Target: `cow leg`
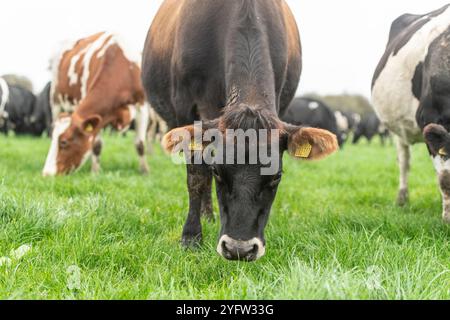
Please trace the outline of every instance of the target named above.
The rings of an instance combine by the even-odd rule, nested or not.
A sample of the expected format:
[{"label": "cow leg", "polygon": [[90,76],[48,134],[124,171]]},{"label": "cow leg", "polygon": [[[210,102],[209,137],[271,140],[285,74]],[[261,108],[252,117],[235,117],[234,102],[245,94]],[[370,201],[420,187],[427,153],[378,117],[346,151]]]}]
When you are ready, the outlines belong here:
[{"label": "cow leg", "polygon": [[207,165],[197,165],[187,164],[187,182],[189,194],[189,211],[187,219],[183,229],[182,242],[183,246],[188,247],[196,246],[201,242],[202,238],[201,215],[204,195],[211,187],[211,172]]},{"label": "cow leg", "polygon": [[210,221],[214,221],[215,220],[213,212],[212,201],[212,180],[213,182],[212,174],[210,170],[208,170],[210,174],[206,177],[205,182],[205,189],[202,195],[201,212],[202,216],[206,218]]},{"label": "cow leg", "polygon": [[149,122],[149,114],[150,108],[149,104],[146,103],[141,106],[137,106],[136,111],[137,109],[136,122],[136,140],[135,144],[137,152],[139,157],[140,167],[140,171],[145,175],[149,173],[149,169],[145,153],[145,145],[147,133]]},{"label": "cow leg", "polygon": [[446,223],[450,223],[450,160],[444,158],[439,155],[433,156],[432,154],[432,158],[434,166],[435,167],[442,196],[443,206],[443,219]]},{"label": "cow leg", "polygon": [[155,113],[153,110],[150,110],[149,121],[149,125],[147,133],[147,142],[148,154],[153,154],[153,144],[155,140],[157,131],[157,123]]},{"label": "cow leg", "polygon": [[92,164],[91,171],[94,175],[99,173],[101,168],[100,165],[100,157],[102,150],[103,143],[101,137],[97,136],[95,139],[92,150]]},{"label": "cow leg", "polygon": [[409,144],[404,142],[398,137],[396,137],[396,143],[398,156],[398,160],[400,172],[400,184],[399,191],[397,199],[397,203],[400,207],[406,205],[409,200],[408,179],[410,168],[410,164],[411,150]]}]

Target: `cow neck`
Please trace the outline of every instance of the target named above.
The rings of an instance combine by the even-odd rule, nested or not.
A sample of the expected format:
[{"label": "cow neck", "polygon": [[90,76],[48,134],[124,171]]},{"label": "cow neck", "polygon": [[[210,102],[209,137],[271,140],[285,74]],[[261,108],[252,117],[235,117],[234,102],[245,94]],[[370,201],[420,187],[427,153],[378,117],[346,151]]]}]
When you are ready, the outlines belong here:
[{"label": "cow neck", "polygon": [[[110,120],[109,118],[111,114],[114,114],[114,108],[114,104],[108,102],[107,98],[102,95],[90,94],[90,96],[82,101],[76,109],[73,115],[81,119],[85,119],[91,117],[95,115],[101,116],[103,120],[103,124],[106,125]],[[97,96],[102,97],[99,99],[94,99],[93,96]]]},{"label": "cow neck", "polygon": [[229,27],[226,46],[226,80],[228,96],[227,105],[236,104],[246,104],[252,106],[267,107],[276,114],[276,105],[275,82],[272,63],[266,30],[258,16],[258,6],[257,1],[243,1],[242,4],[235,13],[237,19],[229,19],[234,22]]}]

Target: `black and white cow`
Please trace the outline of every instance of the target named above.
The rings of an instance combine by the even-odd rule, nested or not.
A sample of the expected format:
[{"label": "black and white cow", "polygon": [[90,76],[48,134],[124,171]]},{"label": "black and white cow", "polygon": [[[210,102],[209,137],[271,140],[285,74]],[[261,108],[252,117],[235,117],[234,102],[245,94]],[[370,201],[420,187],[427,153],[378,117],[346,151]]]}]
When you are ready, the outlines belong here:
[{"label": "black and white cow", "polygon": [[336,135],[340,146],[344,143],[344,134],[339,130],[336,116],[329,106],[322,102],[316,99],[301,97],[303,98],[295,98],[290,105],[288,109],[282,117],[282,121],[298,126],[302,125],[317,128],[328,130]]},{"label": "black and white cow", "polygon": [[357,126],[355,130],[353,140],[353,144],[357,144],[361,139],[364,137],[368,140],[369,144],[375,136],[379,136],[383,145],[385,144],[385,140],[389,137],[389,132],[386,128],[380,121],[375,113],[369,113],[363,117]]},{"label": "black and white cow", "polygon": [[424,15],[403,15],[393,22],[387,48],[376,70],[373,80],[373,104],[380,119],[396,137],[400,169],[400,189],[398,197],[398,203],[403,206],[408,200],[408,177],[410,165],[410,148],[412,144],[425,141],[427,145],[436,170],[443,199],[443,217],[446,222],[450,222],[450,71],[450,4],[442,8]]},{"label": "black and white cow", "polygon": [[10,85],[2,78],[0,78],[0,131],[6,134],[11,130],[20,135],[23,134],[30,134],[36,136],[42,135],[44,129],[40,127],[36,121],[38,118],[36,107],[36,98],[33,93],[26,89],[19,86]]},{"label": "black and white cow", "polygon": [[51,82],[49,82],[44,88],[38,96],[37,94],[34,110],[31,117],[31,122],[34,128],[35,134],[42,134],[45,130],[49,136],[51,135],[52,121],[52,114],[50,100]]},{"label": "black and white cow", "polygon": [[344,140],[345,141],[347,140],[350,134],[356,130],[361,121],[361,117],[359,114],[352,112],[339,111],[335,111],[335,115],[337,123],[338,129],[341,133]]}]

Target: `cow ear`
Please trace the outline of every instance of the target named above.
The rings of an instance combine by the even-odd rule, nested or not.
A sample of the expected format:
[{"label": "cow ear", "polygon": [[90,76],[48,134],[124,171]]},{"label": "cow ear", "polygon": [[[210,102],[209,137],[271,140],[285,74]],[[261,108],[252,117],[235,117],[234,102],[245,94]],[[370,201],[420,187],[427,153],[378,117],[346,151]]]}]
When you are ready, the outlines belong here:
[{"label": "cow ear", "polygon": [[83,133],[87,135],[94,135],[98,133],[100,131],[101,127],[102,118],[98,115],[94,115],[82,121],[80,128],[82,132]]},{"label": "cow ear", "polygon": [[163,137],[162,144],[163,149],[168,153],[173,153],[176,149],[177,146],[182,144],[193,139],[194,139],[194,127],[192,124],[191,126],[187,126],[174,129],[170,131]]},{"label": "cow ear", "polygon": [[450,136],[447,130],[443,126],[435,124],[430,124],[424,128],[423,133],[426,142],[431,152],[435,155],[447,156],[447,152],[445,148],[446,144],[450,141]]},{"label": "cow ear", "polygon": [[205,131],[218,128],[219,121],[217,119],[210,121],[205,121],[201,122],[201,127],[196,127],[197,124],[178,128],[172,130],[165,135],[162,141],[162,146],[165,151],[170,154],[180,152],[182,148],[186,148],[191,151],[202,151],[209,143],[202,141],[195,141],[199,138],[196,135],[196,130],[201,130],[201,134],[202,138]]},{"label": "cow ear", "polygon": [[290,155],[296,159],[313,160],[320,160],[332,154],[337,151],[339,147],[336,135],[335,135],[328,131],[320,129],[304,127],[297,127],[289,126],[286,130],[288,135],[287,140],[287,149]]}]

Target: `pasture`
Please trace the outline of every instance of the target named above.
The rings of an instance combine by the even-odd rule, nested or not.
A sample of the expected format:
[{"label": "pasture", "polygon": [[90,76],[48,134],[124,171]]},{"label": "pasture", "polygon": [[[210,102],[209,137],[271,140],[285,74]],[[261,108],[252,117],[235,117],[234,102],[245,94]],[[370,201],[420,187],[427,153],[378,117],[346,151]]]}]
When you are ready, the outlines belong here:
[{"label": "pasture", "polygon": [[[151,174],[145,178],[138,173],[138,165],[131,134],[126,138],[106,137],[100,176],[91,176],[88,165],[71,177],[44,178],[40,175],[50,141],[45,139],[0,137],[0,258],[0,299],[450,299],[450,228],[441,221],[441,201],[433,168],[424,145],[414,146],[411,182],[411,204],[404,208],[395,207],[398,173],[394,146],[381,147],[378,143],[372,145],[346,146],[343,151],[321,162],[315,163],[296,162],[285,156],[285,173],[266,231],[267,255],[259,261],[252,263],[226,261],[215,252],[220,223],[203,222],[204,242],[201,248],[193,251],[181,249],[179,241],[188,206],[184,167],[174,165],[158,146],[149,160]],[[17,254],[11,252],[24,245],[31,245],[31,250]]]}]

